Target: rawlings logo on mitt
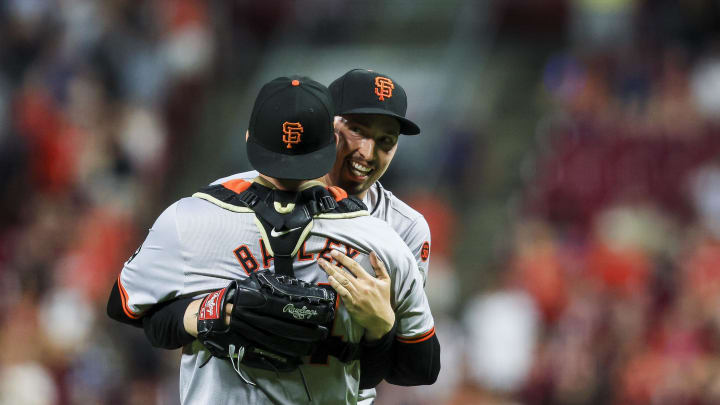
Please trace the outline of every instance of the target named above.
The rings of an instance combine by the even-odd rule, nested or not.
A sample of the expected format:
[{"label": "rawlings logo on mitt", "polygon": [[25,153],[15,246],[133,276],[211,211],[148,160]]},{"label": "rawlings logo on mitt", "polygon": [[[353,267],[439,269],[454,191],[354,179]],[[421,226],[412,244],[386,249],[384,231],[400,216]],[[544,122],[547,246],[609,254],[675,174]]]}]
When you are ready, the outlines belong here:
[{"label": "rawlings logo on mitt", "polygon": [[287,312],[293,315],[294,318],[299,320],[308,319],[313,316],[317,316],[318,312],[315,310],[311,310],[304,306],[301,308],[296,308],[293,304],[289,303],[283,308],[283,312]]}]

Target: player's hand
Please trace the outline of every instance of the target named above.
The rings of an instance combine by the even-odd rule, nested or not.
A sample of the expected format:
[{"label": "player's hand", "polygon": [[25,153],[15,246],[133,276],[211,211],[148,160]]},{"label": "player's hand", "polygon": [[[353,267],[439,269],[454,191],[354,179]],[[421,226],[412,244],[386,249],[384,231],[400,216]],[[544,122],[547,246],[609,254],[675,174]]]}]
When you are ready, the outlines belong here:
[{"label": "player's hand", "polygon": [[351,316],[356,322],[366,329],[366,340],[377,340],[390,331],[395,321],[395,314],[392,308],[390,299],[391,279],[383,263],[379,259],[373,251],[370,255],[370,262],[376,273],[376,277],[369,275],[356,261],[337,251],[332,251],[331,254],[334,259],[344,266],[345,271],[323,259],[318,260],[319,265],[328,275],[328,279],[333,289],[338,293]]}]

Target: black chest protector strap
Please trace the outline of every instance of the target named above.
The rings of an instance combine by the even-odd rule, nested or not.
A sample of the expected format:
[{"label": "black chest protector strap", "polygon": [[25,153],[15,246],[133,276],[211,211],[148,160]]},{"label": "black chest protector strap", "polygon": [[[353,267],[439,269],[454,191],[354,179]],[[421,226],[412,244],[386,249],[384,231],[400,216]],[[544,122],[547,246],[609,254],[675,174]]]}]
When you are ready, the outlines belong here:
[{"label": "black chest protector strap", "polygon": [[290,192],[273,189],[257,183],[253,183],[239,193],[220,185],[209,186],[202,189],[199,193],[209,195],[215,199],[229,205],[247,207],[253,211],[266,249],[274,259],[276,273],[294,277],[292,266],[293,259],[312,228],[314,216],[327,213],[343,213],[364,210],[365,206],[361,201],[353,197],[347,197],[338,202],[328,189],[320,185],[315,185],[299,191]]}]

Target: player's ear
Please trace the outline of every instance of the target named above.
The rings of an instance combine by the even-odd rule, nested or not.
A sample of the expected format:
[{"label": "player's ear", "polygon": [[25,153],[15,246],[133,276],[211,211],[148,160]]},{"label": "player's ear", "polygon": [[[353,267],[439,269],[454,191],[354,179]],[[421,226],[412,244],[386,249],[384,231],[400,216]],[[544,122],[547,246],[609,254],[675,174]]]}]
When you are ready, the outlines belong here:
[{"label": "player's ear", "polygon": [[249,138],[249,130],[246,130],[246,134],[245,137],[246,143]]}]

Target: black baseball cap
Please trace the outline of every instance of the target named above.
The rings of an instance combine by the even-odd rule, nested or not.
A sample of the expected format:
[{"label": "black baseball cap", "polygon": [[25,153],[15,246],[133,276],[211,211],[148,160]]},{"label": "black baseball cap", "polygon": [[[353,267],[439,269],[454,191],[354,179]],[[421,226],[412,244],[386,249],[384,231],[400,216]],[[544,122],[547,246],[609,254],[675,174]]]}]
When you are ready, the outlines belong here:
[{"label": "black baseball cap", "polygon": [[400,122],[400,134],[415,135],[420,133],[420,127],[405,117],[407,106],[407,99],[405,91],[400,85],[387,75],[369,70],[363,69],[354,69],[349,71],[329,85],[332,96],[336,115],[353,114],[375,114],[392,116]]},{"label": "black baseball cap", "polygon": [[333,129],[334,112],[329,91],[325,86],[307,77],[294,76],[277,78],[265,84],[261,89],[255,101],[249,124],[249,137],[247,143],[247,155],[251,164],[258,172],[275,178],[304,180],[318,178],[328,173],[334,163],[336,152],[336,144]]}]

